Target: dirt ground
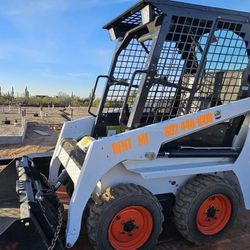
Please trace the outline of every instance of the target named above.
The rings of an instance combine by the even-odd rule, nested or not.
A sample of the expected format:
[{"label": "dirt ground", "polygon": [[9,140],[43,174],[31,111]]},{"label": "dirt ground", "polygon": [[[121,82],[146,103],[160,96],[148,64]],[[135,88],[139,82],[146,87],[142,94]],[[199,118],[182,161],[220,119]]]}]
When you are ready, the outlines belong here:
[{"label": "dirt ground", "polygon": [[[31,121],[38,122],[44,124],[63,124],[64,121],[65,123],[65,117],[64,119],[61,115],[61,110],[63,110],[70,116],[72,113],[73,115],[73,119],[77,119],[79,118],[87,115],[87,108],[82,107],[62,108],[63,107],[57,108],[53,108],[43,107],[42,110],[43,114],[41,118],[40,113],[40,107],[22,107],[21,110],[26,112],[26,117],[27,121]],[[13,123],[16,120],[20,122],[21,118],[21,115],[18,108],[14,107],[9,108],[5,107],[4,112],[3,111],[0,105],[0,121],[4,121],[5,119],[9,120]],[[71,109],[73,109],[73,113],[72,112],[71,114]]]},{"label": "dirt ground", "polygon": [[[39,114],[40,108],[26,108],[27,118],[29,124],[24,142],[22,145],[7,145],[9,146],[0,145],[0,158],[16,158],[28,153],[47,152],[53,151],[62,126],[66,119],[62,115],[61,109],[57,108],[53,109],[49,108],[44,108],[43,110],[45,114],[43,118],[34,116],[35,112]],[[241,209],[235,226],[225,235],[223,239],[212,245],[208,246],[202,246],[198,247],[191,244],[184,240],[173,228],[173,224],[170,222],[165,223],[164,230],[164,234],[160,237],[160,242],[156,249],[161,250],[165,249],[168,250],[188,250],[192,249],[199,250],[245,250],[250,249],[250,212]],[[76,245],[73,249],[78,250],[82,249],[87,250],[91,249],[86,233],[82,232],[80,237]],[[0,107],[0,121],[5,119],[6,117],[13,122],[15,119],[19,119],[20,115],[17,110],[8,110],[3,114]],[[74,108],[73,113],[73,118],[76,119],[87,115],[87,108]],[[34,130],[40,130],[48,133],[48,136],[42,136],[34,132]],[[70,115],[70,110],[64,111]]]},{"label": "dirt ground", "polygon": [[[32,122],[27,125],[28,126],[25,138],[23,144],[13,145],[0,145],[0,158],[15,158],[20,157],[25,154],[29,153],[48,152],[53,151],[60,131],[59,129],[54,130],[54,129],[49,126],[44,124],[40,124],[36,122]],[[48,136],[41,136],[34,132],[34,130],[40,130],[49,134]]]},{"label": "dirt ground", "polygon": [[10,135],[13,136],[11,135],[15,136],[18,135],[22,133],[22,128],[21,124],[13,125],[7,125],[1,124],[0,129],[0,135]]},{"label": "dirt ground", "polygon": [[[64,108],[43,108],[43,117],[40,117],[40,107],[27,107],[21,109],[26,110],[26,119],[28,122],[28,127],[26,135],[23,144],[17,145],[0,145],[0,158],[16,158],[28,153],[47,152],[53,151],[63,124],[63,123],[67,121],[62,115],[61,110]],[[13,108],[10,111],[6,106],[4,114],[0,107],[0,121],[4,121],[6,118],[11,121],[11,125],[0,125],[0,135],[6,134],[13,130],[13,123],[16,119],[19,123],[21,119],[21,115],[19,114],[17,109]],[[73,119],[77,119],[83,117],[87,115],[87,108],[73,108]],[[34,132],[34,130],[40,130],[49,134],[48,136],[41,136]],[[70,117],[71,111],[70,109],[66,109],[65,112]],[[38,113],[38,117],[33,115]]]}]

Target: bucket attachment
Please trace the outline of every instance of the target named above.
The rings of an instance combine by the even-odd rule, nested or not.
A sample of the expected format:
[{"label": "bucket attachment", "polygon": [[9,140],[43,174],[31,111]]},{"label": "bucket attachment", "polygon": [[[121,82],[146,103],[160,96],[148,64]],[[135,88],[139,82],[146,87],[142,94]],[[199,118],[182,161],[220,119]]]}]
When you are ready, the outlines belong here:
[{"label": "bucket attachment", "polygon": [[0,249],[10,249],[25,250],[34,249],[38,250],[51,249],[64,249],[64,241],[62,236],[63,226],[63,208],[58,199],[53,188],[49,184],[46,177],[41,173],[30,158],[25,156],[20,160],[13,160],[0,174]]}]

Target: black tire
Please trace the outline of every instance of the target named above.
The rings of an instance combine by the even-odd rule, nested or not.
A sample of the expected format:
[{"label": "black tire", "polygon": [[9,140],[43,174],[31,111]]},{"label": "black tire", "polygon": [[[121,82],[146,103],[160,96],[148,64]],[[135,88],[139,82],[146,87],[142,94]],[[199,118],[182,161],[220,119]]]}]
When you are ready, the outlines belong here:
[{"label": "black tire", "polygon": [[[132,184],[121,184],[107,189],[97,202],[91,205],[90,210],[90,214],[88,220],[88,236],[94,248],[99,250],[100,249],[106,250],[113,249],[124,249],[128,250],[133,249],[128,247],[124,248],[123,247],[119,248],[114,246],[114,242],[111,242],[109,233],[112,226],[116,223],[121,223],[121,233],[127,237],[127,235],[135,237],[138,229],[140,233],[145,230],[146,226],[136,226],[137,219],[128,219],[131,221],[124,221],[122,216],[118,218],[118,214],[132,207],[145,209],[152,219],[152,227],[147,238],[138,249],[152,249],[157,244],[158,238],[162,230],[162,224],[164,220],[164,217],[162,213],[162,208],[156,197],[143,187]],[[129,225],[128,223],[132,223],[132,227],[129,232],[125,226]],[[117,222],[114,220],[118,220],[122,220]]]},{"label": "black tire", "polygon": [[[176,226],[179,232],[189,241],[199,245],[212,243],[222,237],[225,232],[232,226],[237,216],[239,202],[237,194],[231,185],[221,178],[217,176],[209,175],[200,175],[190,180],[181,188],[176,197],[176,200],[174,208],[174,217]],[[225,204],[224,209],[218,209],[218,204]],[[203,218],[205,221],[204,223],[211,223],[202,228],[205,224],[201,225],[200,220],[203,224]],[[210,203],[214,205],[209,205],[206,210],[206,205]]]}]

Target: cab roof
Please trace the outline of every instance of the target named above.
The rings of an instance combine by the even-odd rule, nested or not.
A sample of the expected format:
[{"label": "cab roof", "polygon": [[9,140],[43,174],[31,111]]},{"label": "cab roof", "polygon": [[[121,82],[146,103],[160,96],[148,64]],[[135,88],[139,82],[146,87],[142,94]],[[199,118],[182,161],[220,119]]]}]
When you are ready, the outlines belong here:
[{"label": "cab roof", "polygon": [[192,4],[181,2],[166,0],[142,0],[105,25],[103,28],[106,29],[114,28],[120,30],[129,29],[140,24],[141,22],[141,11],[145,6],[150,5],[152,6],[155,13],[158,14],[162,14],[169,15],[167,14],[183,15],[193,17],[210,19],[219,18],[224,18],[233,21],[250,22],[250,13],[239,11],[225,9],[205,6]]}]

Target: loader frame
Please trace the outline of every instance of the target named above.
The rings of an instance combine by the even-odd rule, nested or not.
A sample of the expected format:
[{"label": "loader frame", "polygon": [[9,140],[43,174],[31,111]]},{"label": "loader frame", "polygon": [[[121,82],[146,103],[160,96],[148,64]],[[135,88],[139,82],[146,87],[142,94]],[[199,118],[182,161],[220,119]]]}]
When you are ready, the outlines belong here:
[{"label": "loader frame", "polygon": [[[245,208],[250,209],[250,196],[248,191],[249,185],[247,179],[250,173],[250,166],[246,161],[250,143],[249,123],[250,99],[246,99],[201,111],[196,113],[183,116],[166,121],[130,131],[117,135],[97,140],[91,143],[81,169],[75,164],[59,142],[53,158],[49,178],[52,183],[56,181],[61,162],[74,182],[75,189],[70,204],[68,213],[67,236],[66,242],[68,247],[72,246],[77,239],[81,226],[81,216],[86,205],[91,196],[99,195],[108,187],[120,183],[128,183],[132,182],[145,187],[154,194],[160,194],[169,193],[176,194],[178,188],[195,175],[208,173],[213,174],[222,174],[231,172],[236,175],[235,184],[239,182],[244,201]],[[231,157],[199,158],[195,158],[191,157],[171,160],[169,157],[157,157],[162,143],[169,142],[215,125],[240,115],[246,115],[245,122],[235,142],[235,147],[242,146],[241,151],[236,159]],[[70,126],[70,121],[63,130],[65,134],[75,133],[75,137],[71,136],[70,138],[79,138],[75,131],[75,126]],[[74,125],[83,121],[95,123],[91,116],[78,121],[74,121]],[[184,130],[182,125],[190,123],[195,125]],[[91,129],[86,127],[86,131],[82,126],[81,135],[84,130],[86,135],[91,132]],[[63,140],[63,132],[60,139]]]},{"label": "loader frame", "polygon": [[[51,163],[49,177],[51,184],[56,183],[61,165],[65,168],[74,184],[74,191],[70,201],[66,234],[66,247],[72,247],[79,236],[83,212],[89,200],[100,196],[107,188],[122,183],[134,183],[144,187],[156,195],[165,194],[176,195],[180,187],[196,175],[205,174],[219,175],[224,178],[228,177],[238,191],[246,208],[250,209],[249,185],[247,179],[250,174],[250,167],[246,158],[250,146],[249,123],[250,119],[249,78],[249,44],[250,39],[249,26],[249,14],[240,12],[160,0],[142,1],[105,26],[114,40],[119,39],[108,76],[99,76],[95,84],[89,110],[92,116],[64,124]],[[214,130],[216,135],[217,125],[226,124],[232,125],[236,119],[240,121],[227,144],[223,143],[214,147],[206,146],[204,151],[201,147],[190,147],[188,151],[173,153],[168,145],[179,140],[210,129]],[[82,161],[77,160],[73,151],[68,149],[83,137],[89,135],[95,138],[84,153],[77,153],[82,155]],[[93,113],[92,107],[98,82],[102,77],[107,80],[97,113]],[[109,125],[121,126],[126,131],[110,137],[106,137]],[[163,145],[167,145],[167,149],[162,151]],[[148,14],[145,22],[144,11]],[[224,59],[219,56],[225,54]]]}]

